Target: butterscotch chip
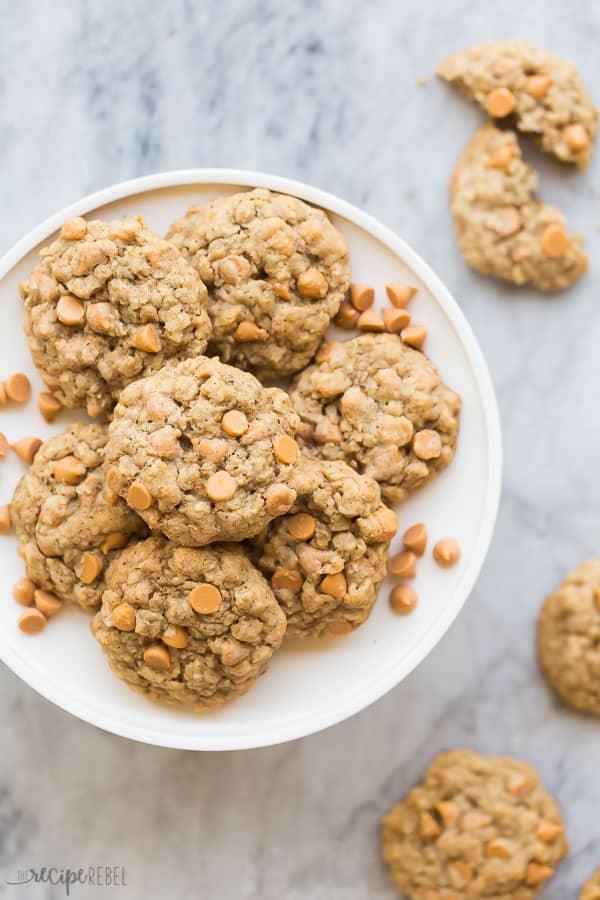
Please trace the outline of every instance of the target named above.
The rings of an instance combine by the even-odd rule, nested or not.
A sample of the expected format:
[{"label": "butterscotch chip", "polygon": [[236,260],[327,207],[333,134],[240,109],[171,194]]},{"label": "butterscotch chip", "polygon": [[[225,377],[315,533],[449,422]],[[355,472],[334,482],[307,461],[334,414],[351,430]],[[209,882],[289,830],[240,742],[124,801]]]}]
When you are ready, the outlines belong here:
[{"label": "butterscotch chip", "polygon": [[425,342],[427,334],[425,326],[418,324],[410,324],[401,331],[400,335],[403,341],[410,346],[418,350],[421,350]]},{"label": "butterscotch chip", "polygon": [[402,584],[392,589],[389,600],[391,609],[397,614],[402,615],[406,615],[410,613],[416,608],[418,601],[418,597],[413,588],[408,585]]},{"label": "butterscotch chip", "polygon": [[563,138],[570,150],[576,152],[584,150],[588,147],[590,140],[585,128],[579,124],[573,124],[566,127],[562,133]]},{"label": "butterscotch chip", "polygon": [[338,327],[349,330],[356,328],[360,314],[360,312],[349,303],[344,300],[340,306],[339,313],[334,317],[334,322]]},{"label": "butterscotch chip", "polygon": [[132,337],[132,342],[133,346],[142,351],[150,353],[159,353],[161,350],[161,343],[155,329],[152,325],[145,325],[137,328]]},{"label": "butterscotch chip", "polygon": [[5,534],[9,532],[11,527],[11,505],[5,504],[0,506],[0,534]]},{"label": "butterscotch chip", "polygon": [[60,230],[60,237],[68,241],[77,240],[83,238],[87,231],[87,222],[81,217],[75,217],[64,223]]},{"label": "butterscotch chip", "polygon": [[327,294],[329,285],[324,275],[317,268],[309,268],[298,276],[297,281],[297,288],[299,293],[303,296],[315,299],[323,299]]},{"label": "butterscotch chip", "polygon": [[312,515],[305,513],[297,513],[288,517],[287,522],[288,529],[290,533],[296,540],[303,541],[307,541],[314,535],[316,527],[316,520]]},{"label": "butterscotch chip", "polygon": [[353,283],[350,288],[350,294],[351,302],[355,309],[362,312],[370,308],[373,304],[375,297],[374,289],[371,285],[359,283]]},{"label": "butterscotch chip", "polygon": [[29,465],[32,463],[42,443],[41,439],[32,436],[23,438],[15,442],[11,446],[12,448],[23,461]]},{"label": "butterscotch chip", "polygon": [[54,466],[54,476],[57,482],[65,484],[75,485],[82,481],[86,474],[87,470],[84,464],[74,456],[70,455],[57,461]]},{"label": "butterscotch chip", "polygon": [[7,398],[17,403],[25,403],[30,399],[31,393],[31,384],[28,377],[23,373],[15,373],[8,376],[4,383],[4,388]]},{"label": "butterscotch chip", "polygon": [[508,169],[515,156],[513,147],[511,143],[499,145],[488,158],[485,163],[485,168],[492,168],[504,170]]},{"label": "butterscotch chip", "polygon": [[383,317],[386,329],[391,333],[400,333],[410,322],[411,316],[407,311],[401,308],[383,308]]},{"label": "butterscotch chip", "polygon": [[238,437],[245,433],[248,429],[249,425],[248,420],[245,414],[238,410],[230,410],[225,413],[221,421],[222,428],[228,435]]},{"label": "butterscotch chip", "polygon": [[4,459],[7,455],[10,448],[10,445],[6,437],[3,433],[0,433],[0,459]]},{"label": "butterscotch chip", "polygon": [[278,435],[273,440],[273,451],[276,458],[285,465],[291,465],[296,462],[298,455],[298,445],[296,441],[288,435]]},{"label": "butterscotch chip", "polygon": [[516,105],[516,100],[511,91],[505,88],[497,88],[489,92],[485,100],[485,108],[492,117],[504,117],[513,111]]},{"label": "butterscotch chip", "polygon": [[273,574],[271,578],[271,583],[274,590],[291,590],[295,592],[299,591],[303,584],[303,579],[301,574],[298,570],[290,569],[278,569]]},{"label": "butterscotch chip", "polygon": [[347,590],[347,582],[345,576],[341,573],[325,575],[320,584],[320,591],[337,599],[341,599],[346,596]]},{"label": "butterscotch chip", "polygon": [[551,76],[543,74],[536,74],[527,78],[526,87],[526,92],[536,99],[541,99],[546,95],[553,83],[553,80]]},{"label": "butterscotch chip", "polygon": [[127,603],[120,603],[112,609],[111,620],[111,624],[120,631],[130,632],[134,630],[136,625],[136,616],[135,609]]},{"label": "butterscotch chip", "polygon": [[43,613],[47,617],[54,615],[62,609],[63,604],[62,600],[53,593],[40,589],[36,589],[34,593],[34,599],[35,605],[39,611]]},{"label": "butterscotch chip", "polygon": [[22,578],[15,582],[12,589],[14,598],[19,605],[30,607],[34,601],[34,594],[36,587],[33,581],[28,578]]},{"label": "butterscotch chip", "polygon": [[144,511],[152,507],[153,499],[151,494],[143,484],[134,482],[129,488],[127,492],[127,503],[137,511]]},{"label": "butterscotch chip", "polygon": [[[273,653],[279,647],[285,631],[285,617],[267,583],[249,561],[242,546],[216,543],[204,548],[181,547],[163,538],[153,537],[124,549],[108,569],[101,610],[92,621],[93,634],[107,654],[113,672],[127,684],[151,698],[189,707],[199,704],[206,709],[220,705],[246,692],[266,669]],[[117,611],[124,606],[127,610],[126,633],[120,629]]]},{"label": "butterscotch chip", "polygon": [[267,492],[265,506],[270,516],[274,518],[283,515],[290,509],[296,498],[296,494],[293,489],[285,485],[272,485]]},{"label": "butterscotch chip", "polygon": [[58,320],[63,324],[70,327],[81,325],[85,318],[85,308],[82,302],[70,295],[63,295],[59,300],[56,306],[56,315]]},{"label": "butterscotch chip", "polygon": [[266,341],[270,334],[264,329],[258,327],[255,323],[247,321],[241,321],[233,333],[233,337],[236,342],[257,342]]},{"label": "butterscotch chip", "polygon": [[47,422],[51,423],[62,408],[62,404],[49,392],[40,392],[38,399],[38,409]]},{"label": "butterscotch chip", "polygon": [[315,362],[323,362],[327,360],[331,354],[334,348],[340,344],[336,341],[324,341],[320,347],[315,357]]},{"label": "butterscotch chip", "polygon": [[80,580],[85,584],[91,584],[96,580],[102,571],[103,566],[101,561],[97,555],[88,552],[83,555],[80,570]]},{"label": "butterscotch chip", "polygon": [[17,622],[19,629],[24,633],[28,635],[34,635],[40,633],[45,627],[47,620],[43,613],[37,609],[31,608],[22,613]]},{"label": "butterscotch chip", "polygon": [[460,558],[461,553],[459,543],[453,538],[445,538],[437,541],[433,548],[433,556],[436,562],[442,567],[446,568],[454,566]]},{"label": "butterscotch chip", "polygon": [[403,550],[389,558],[388,568],[389,572],[397,577],[414,578],[416,574],[416,556],[411,550]]},{"label": "butterscotch chip", "polygon": [[442,451],[442,444],[441,439],[438,433],[430,429],[425,429],[415,433],[413,440],[413,449],[416,456],[421,459],[426,460],[434,459],[439,457]]},{"label": "butterscotch chip", "polygon": [[129,542],[129,535],[123,532],[111,532],[106,537],[101,546],[102,553],[106,555],[114,550],[123,548]]},{"label": "butterscotch chip", "polygon": [[548,820],[543,820],[539,825],[537,829],[537,834],[540,839],[547,842],[551,842],[564,833],[564,829],[562,825]]},{"label": "butterscotch chip", "polygon": [[395,283],[388,283],[385,287],[388,298],[394,307],[400,308],[405,307],[412,298],[417,292],[417,288],[408,285]]},{"label": "butterscotch chip", "polygon": [[328,623],[327,628],[327,634],[334,637],[340,637],[348,634],[353,630],[350,622],[341,620],[335,620]]},{"label": "butterscotch chip", "polygon": [[426,548],[428,535],[426,526],[422,523],[417,523],[406,530],[403,535],[402,539],[404,547],[416,554],[417,557],[423,556]]},{"label": "butterscotch chip", "polygon": [[385,329],[385,325],[384,321],[378,313],[371,309],[368,309],[360,314],[357,324],[358,330],[366,331],[383,332]]},{"label": "butterscotch chip", "polygon": [[206,493],[209,498],[216,502],[223,502],[232,498],[236,491],[236,482],[226,471],[221,471],[215,473],[208,478],[205,487]]},{"label": "butterscotch chip", "polygon": [[[451,898],[501,897],[533,900],[569,849],[563,833],[559,834],[553,842],[540,841],[537,831],[540,824],[549,821],[560,827],[562,823],[558,804],[548,795],[534,768],[515,759],[486,756],[469,750],[460,749],[439,754],[427,770],[423,780],[383,819],[382,850],[391,878],[403,894],[412,900],[445,900]],[[515,797],[506,788],[512,780],[523,775],[532,781],[532,791],[525,797]]]},{"label": "butterscotch chip", "polygon": [[547,226],[542,235],[542,250],[547,257],[556,258],[563,256],[570,246],[571,241],[562,225],[556,224]]}]

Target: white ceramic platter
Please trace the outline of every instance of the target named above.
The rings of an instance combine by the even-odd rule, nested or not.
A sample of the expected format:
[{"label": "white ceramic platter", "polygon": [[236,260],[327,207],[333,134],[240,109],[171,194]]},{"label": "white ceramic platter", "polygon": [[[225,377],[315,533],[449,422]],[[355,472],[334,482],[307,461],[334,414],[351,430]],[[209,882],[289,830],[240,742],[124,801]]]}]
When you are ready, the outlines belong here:
[{"label": "white ceramic platter", "polygon": [[[80,718],[116,734],[157,745],[200,750],[231,750],[271,745],[316,732],[360,711],[402,681],[428,654],[453,622],[473,587],[489,546],[497,511],[501,480],[501,441],[497,408],[488,369],[472,332],[452,296],[425,263],[402,240],[367,214],[335,197],[301,183],[259,173],[215,169],[161,173],[114,186],[83,199],[47,220],[23,239],[0,261],[0,298],[3,306],[0,378],[16,370],[29,373],[35,392],[27,407],[3,409],[0,429],[12,441],[27,435],[49,436],[62,430],[75,416],[63,413],[48,427],[37,410],[36,395],[44,386],[30,359],[22,329],[23,315],[17,287],[35,265],[38,249],[50,241],[64,220],[74,215],[109,218],[139,214],[160,234],[191,205],[252,186],[266,187],[298,196],[329,211],[349,242],[354,280],[376,285],[378,307],[385,305],[385,282],[408,282],[420,288],[410,307],[414,322],[427,324],[427,351],[439,367],[446,382],[463,396],[463,409],[457,455],[447,471],[399,509],[401,530],[418,521],[427,523],[431,541],[450,535],[458,537],[463,551],[460,563],[450,571],[437,568],[429,553],[420,561],[414,585],[421,600],[415,612],[407,617],[394,616],[388,608],[389,581],[383,585],[378,603],[368,623],[348,637],[320,642],[291,642],[275,656],[269,671],[247,695],[222,710],[205,715],[182,712],[150,702],[127,688],[111,674],[104,656],[89,632],[89,616],[77,609],[64,610],[38,637],[26,637],[15,626],[20,609],[11,598],[11,584],[24,574],[13,535],[0,538],[0,567],[3,601],[0,607],[0,657],[13,671],[47,699]],[[0,467],[0,503],[8,502],[24,466],[12,452]],[[392,546],[399,550],[399,536]]]}]

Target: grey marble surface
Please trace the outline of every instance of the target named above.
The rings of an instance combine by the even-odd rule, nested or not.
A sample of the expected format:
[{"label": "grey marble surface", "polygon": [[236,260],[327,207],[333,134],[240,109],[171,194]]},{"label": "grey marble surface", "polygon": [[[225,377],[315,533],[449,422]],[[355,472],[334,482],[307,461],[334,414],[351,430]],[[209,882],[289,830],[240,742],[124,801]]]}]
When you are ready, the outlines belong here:
[{"label": "grey marble surface", "polygon": [[543,896],[549,900],[570,900],[600,857],[600,723],[572,714],[555,702],[536,671],[532,630],[541,599],[582,556],[600,551],[599,274],[599,156],[586,174],[570,173],[537,156],[544,195],[568,208],[571,223],[585,232],[595,268],[573,291],[553,299],[505,288],[468,272],[456,251],[446,199],[446,183],[455,158],[481,116],[433,78],[434,67],[446,54],[474,40],[518,35],[574,58],[600,100],[600,5],[597,0],[477,2],[473,0],[241,0],[93,2],[35,0],[1,1],[0,6],[0,247],[2,251],[43,217],[85,193],[123,179],[162,169],[218,165],[269,170],[309,181],[361,205],[405,236],[434,266],[458,297],[487,355],[500,401],[505,441],[505,489],[493,546],[472,598],[446,638],[412,676],[373,707],[334,729],[295,743],[261,751],[210,755],[154,749],[111,736],[75,720],[38,697],[5,668],[0,671],[0,702],[4,726],[0,767],[0,896],[37,900],[65,896],[62,888],[6,886],[18,867],[49,865],[126,865],[128,888],[73,890],[73,897],[214,898],[221,900],[386,900],[395,896],[379,860],[377,834],[380,816],[419,776],[427,759],[444,746],[469,745],[484,751],[514,754],[533,761],[564,806],[572,852]]}]

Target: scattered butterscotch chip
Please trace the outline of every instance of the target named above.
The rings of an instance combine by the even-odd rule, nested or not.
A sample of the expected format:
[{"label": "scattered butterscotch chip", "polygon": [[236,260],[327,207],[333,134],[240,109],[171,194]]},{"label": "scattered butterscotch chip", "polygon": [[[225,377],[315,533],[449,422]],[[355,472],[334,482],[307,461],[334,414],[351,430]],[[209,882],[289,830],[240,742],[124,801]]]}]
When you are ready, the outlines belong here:
[{"label": "scattered butterscotch chip", "polygon": [[320,363],[327,361],[331,356],[331,354],[335,347],[339,346],[340,342],[332,340],[327,340],[322,343],[315,357],[315,362]]},{"label": "scattered butterscotch chip", "polygon": [[388,298],[394,307],[400,308],[405,307],[412,298],[417,292],[417,288],[409,285],[394,283],[388,283],[385,287]]},{"label": "scattered butterscotch chip", "polygon": [[342,303],[338,312],[334,319],[334,322],[338,327],[349,330],[354,329],[357,325],[360,314],[358,310],[353,307],[350,303],[345,300]]},{"label": "scattered butterscotch chip", "polygon": [[223,430],[227,434],[234,437],[238,437],[244,434],[248,429],[249,425],[247,417],[242,411],[236,410],[230,410],[223,415],[221,422],[221,426]]},{"label": "scattered butterscotch chip", "polygon": [[17,621],[18,628],[24,633],[28,635],[34,635],[40,633],[44,628],[47,622],[46,618],[41,611],[33,607],[23,612]]},{"label": "scattered butterscotch chip", "polygon": [[169,668],[171,664],[171,659],[168,649],[161,643],[155,643],[149,645],[144,651],[143,656],[145,663],[151,668],[158,670],[165,670]]},{"label": "scattered butterscotch chip", "polygon": [[23,461],[29,465],[32,463],[34,458],[42,443],[41,439],[31,436],[20,439],[11,445],[12,448]]},{"label": "scattered butterscotch chip", "polygon": [[60,231],[60,236],[62,239],[67,241],[76,240],[83,238],[87,232],[87,223],[83,217],[74,217],[63,224]]},{"label": "scattered butterscotch chip", "polygon": [[390,606],[394,612],[400,615],[406,615],[413,611],[416,607],[418,602],[418,596],[412,587],[405,584],[401,584],[392,589],[389,600]]},{"label": "scattered butterscotch chip", "polygon": [[352,283],[350,289],[350,296],[351,302],[355,309],[361,312],[363,312],[372,306],[375,298],[374,288],[370,285],[361,283]]},{"label": "scattered butterscotch chip", "polygon": [[484,855],[488,858],[510,859],[514,855],[514,851],[506,839],[496,838],[487,843],[484,849]]},{"label": "scattered butterscotch chip", "polygon": [[127,494],[127,501],[129,505],[135,509],[142,510],[146,510],[152,505],[153,499],[149,490],[142,484],[138,482],[133,482],[129,488]]},{"label": "scattered butterscotch chip", "polygon": [[158,353],[161,349],[161,343],[155,329],[152,325],[148,324],[137,329],[134,334],[132,340],[133,346],[142,351],[150,353]]},{"label": "scattered butterscotch chip", "polygon": [[116,549],[121,549],[127,545],[130,536],[122,532],[110,532],[106,537],[101,547],[102,553],[106,555],[110,552]]},{"label": "scattered butterscotch chip", "polygon": [[315,299],[322,299],[327,295],[328,287],[328,282],[324,275],[316,268],[309,268],[298,276],[297,281],[297,288],[299,293],[303,296]]},{"label": "scattered butterscotch chip", "polygon": [[528,864],[526,871],[526,882],[530,885],[537,885],[553,876],[555,871],[553,867],[533,862]]},{"label": "scattered butterscotch chip", "polygon": [[327,627],[327,632],[330,636],[337,637],[345,636],[352,631],[352,627],[350,623],[344,620],[334,620],[329,623]]},{"label": "scattered butterscotch chip", "polygon": [[125,603],[121,603],[114,607],[111,618],[112,625],[120,631],[129,632],[134,631],[136,624],[136,614],[133,607]]},{"label": "scattered butterscotch chip", "polygon": [[23,373],[18,372],[10,375],[4,382],[4,389],[8,399],[20,404],[26,403],[30,399],[31,393],[31,384],[28,377]]},{"label": "scattered butterscotch chip", "polygon": [[47,617],[54,615],[59,612],[63,605],[63,603],[61,599],[53,593],[40,589],[36,589],[34,593],[34,600],[36,608]]},{"label": "scattered butterscotch chip", "polygon": [[11,527],[11,516],[10,507],[9,503],[4,505],[0,506],[0,534],[5,534],[9,532]]},{"label": "scattered butterscotch chip", "polygon": [[87,470],[84,464],[74,456],[70,455],[62,458],[55,463],[54,468],[54,478],[60,483],[72,485],[78,484],[82,481],[86,474]]},{"label": "scattered butterscotch chip", "polygon": [[585,128],[580,123],[568,125],[563,131],[562,136],[565,142],[571,151],[577,152],[586,149],[589,143],[589,137]]},{"label": "scattered butterscotch chip", "polygon": [[414,578],[416,574],[416,557],[415,553],[409,550],[403,550],[390,557],[388,564],[388,569],[390,573],[398,577],[410,578]]},{"label": "scattered butterscotch chip", "polygon": [[411,317],[409,313],[405,309],[393,307],[391,308],[383,308],[383,317],[386,329],[391,333],[399,333],[410,323]]},{"label": "scattered butterscotch chip", "polygon": [[430,429],[423,429],[415,434],[413,440],[413,451],[418,458],[425,460],[436,459],[441,455],[442,449],[442,445],[441,438],[438,432]]},{"label": "scattered butterscotch chip", "polygon": [[280,569],[275,571],[271,579],[272,589],[279,590],[291,590],[295,592],[299,591],[304,582],[301,574],[298,570],[292,569]]},{"label": "scattered butterscotch chip", "polygon": [[474,875],[474,871],[473,867],[464,861],[459,859],[450,863],[448,867],[448,874],[453,887],[461,888],[468,884],[472,879]]},{"label": "scattered butterscotch chip", "polygon": [[243,320],[245,321],[240,322],[233,333],[233,339],[237,342],[244,342],[265,341],[268,339],[269,335],[267,331],[258,327],[255,323]]},{"label": "scattered butterscotch chip", "polygon": [[391,539],[396,533],[398,529],[398,517],[395,511],[384,506],[376,514],[385,537]]},{"label": "scattered butterscotch chip", "polygon": [[421,837],[425,840],[433,840],[441,835],[441,827],[432,815],[427,812],[421,812],[419,818],[419,832]]},{"label": "scattered butterscotch chip", "polygon": [[341,573],[337,573],[327,575],[323,578],[320,584],[320,588],[321,592],[338,599],[342,599],[346,595],[347,589],[347,584],[345,576]]},{"label": "scattered butterscotch chip", "polygon": [[446,825],[451,824],[457,819],[459,811],[457,805],[450,801],[441,801],[435,804],[435,808]]},{"label": "scattered butterscotch chip", "polygon": [[62,404],[49,392],[40,392],[38,399],[38,409],[46,421],[50,424],[62,408]]},{"label": "scattered butterscotch chip", "polygon": [[35,583],[30,578],[23,578],[18,580],[14,583],[12,591],[14,599],[21,605],[28,607],[32,605],[34,601],[34,593],[36,589]]},{"label": "scattered butterscotch chip", "polygon": [[552,85],[553,84],[553,80],[551,76],[544,74],[535,74],[528,77],[526,85],[526,90],[528,94],[536,99],[540,99],[544,97]]},{"label": "scattered butterscotch chip", "polygon": [[189,644],[189,635],[185,628],[175,625],[169,625],[162,634],[161,639],[163,643],[170,647],[178,649],[183,649]]},{"label": "scattered butterscotch chip", "polygon": [[307,541],[314,535],[316,526],[316,520],[312,515],[305,513],[297,513],[289,518],[287,525],[290,534],[299,541]]},{"label": "scattered butterscotch chip", "polygon": [[268,490],[266,496],[265,504],[267,511],[271,516],[276,517],[284,514],[289,511],[297,496],[295,491],[286,485],[274,484]]},{"label": "scattered butterscotch chip", "polygon": [[548,257],[553,258],[561,257],[569,247],[571,243],[571,239],[562,226],[558,224],[552,224],[547,226],[542,235],[541,245],[543,253]]},{"label": "scattered butterscotch chip", "polygon": [[416,349],[421,350],[425,342],[427,334],[425,326],[418,324],[410,324],[401,331],[400,335],[404,343]]},{"label": "scattered butterscotch chip", "polygon": [[191,590],[189,597],[189,601],[192,608],[196,613],[203,615],[212,614],[218,610],[222,602],[222,597],[221,593],[217,587],[211,584],[206,583],[198,585]]},{"label": "scattered butterscotch chip", "polygon": [[416,556],[421,557],[425,552],[428,536],[426,527],[424,523],[417,523],[406,530],[403,535],[402,539],[404,547],[408,550],[412,551]]},{"label": "scattered butterscotch chip", "polygon": [[383,332],[385,329],[385,325],[384,321],[378,313],[371,309],[368,309],[360,314],[357,324],[358,328],[363,331],[368,331]]},{"label": "scattered butterscotch chip", "polygon": [[3,433],[0,433],[0,459],[4,459],[7,455],[10,448],[10,445],[6,437]]},{"label": "scattered butterscotch chip", "polygon": [[553,841],[564,833],[564,829],[563,826],[555,822],[548,820],[542,820],[537,829],[537,836],[542,840],[549,843]]},{"label": "scattered butterscotch chip", "polygon": [[59,300],[56,307],[56,315],[58,319],[62,324],[73,327],[82,323],[85,317],[85,309],[83,304],[73,296],[69,295],[62,295]]},{"label": "scattered butterscotch chip", "polygon": [[236,481],[225,471],[219,471],[212,474],[207,480],[205,486],[206,493],[209,498],[215,502],[223,502],[229,500],[234,496],[236,489]]},{"label": "scattered butterscotch chip", "polygon": [[101,572],[103,567],[102,562],[96,554],[88,552],[86,552],[83,556],[82,564],[79,577],[83,584],[91,584],[94,582]]},{"label": "scattered butterscotch chip", "polygon": [[485,163],[485,168],[493,168],[503,170],[508,169],[515,156],[512,144],[508,142],[499,146],[498,146],[496,150],[489,156]]},{"label": "scattered butterscotch chip", "polygon": [[506,790],[513,796],[520,796],[527,793],[532,789],[533,785],[532,779],[522,774],[519,774],[510,780]]},{"label": "scattered butterscotch chip", "polygon": [[515,97],[509,89],[500,87],[494,89],[487,94],[485,101],[485,108],[490,115],[495,118],[503,118],[514,110],[516,103]]},{"label": "scattered butterscotch chip", "polygon": [[461,553],[459,543],[453,538],[445,538],[438,541],[433,548],[433,556],[435,560],[441,567],[448,568],[454,566],[460,558]]},{"label": "scattered butterscotch chip", "polygon": [[293,438],[288,435],[278,435],[272,441],[274,456],[281,462],[286,465],[291,465],[296,461],[299,450],[297,442]]}]

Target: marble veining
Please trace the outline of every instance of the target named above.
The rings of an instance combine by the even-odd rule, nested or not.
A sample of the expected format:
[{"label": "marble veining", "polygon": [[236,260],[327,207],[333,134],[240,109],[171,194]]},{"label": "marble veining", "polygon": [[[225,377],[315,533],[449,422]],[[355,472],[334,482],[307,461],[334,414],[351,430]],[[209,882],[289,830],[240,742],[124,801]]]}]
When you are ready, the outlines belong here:
[{"label": "marble veining", "polygon": [[536,0],[484,4],[469,0],[214,0],[37,2],[0,0],[0,251],[60,206],[112,182],[162,169],[209,165],[264,169],[312,182],[357,203],[398,231],[429,260],[457,296],[487,355],[501,406],[505,446],[504,494],[494,544],[471,600],[445,639],[412,676],[372,708],[335,728],[302,741],[260,751],[213,755],[161,750],[127,742],[80,723],[40,698],[3,667],[0,677],[0,701],[4,724],[0,771],[0,896],[41,900],[63,897],[63,888],[6,886],[17,868],[45,865],[125,865],[128,887],[75,889],[73,897],[213,897],[222,900],[391,900],[395,896],[378,857],[378,826],[381,815],[419,776],[426,760],[443,747],[469,745],[488,752],[511,753],[533,761],[564,807],[572,853],[543,895],[546,900],[570,900],[600,858],[600,724],[571,713],[554,700],[536,670],[533,625],[542,597],[583,556],[600,552],[599,390],[599,157],[584,175],[570,172],[528,150],[541,171],[543,196],[568,208],[571,225],[585,232],[594,268],[572,291],[552,299],[506,288],[467,271],[456,249],[446,198],[448,173],[482,115],[433,77],[436,64],[455,48],[490,37],[521,36],[576,59],[593,90],[600,84],[600,5],[594,0],[574,0],[562,6]]}]

